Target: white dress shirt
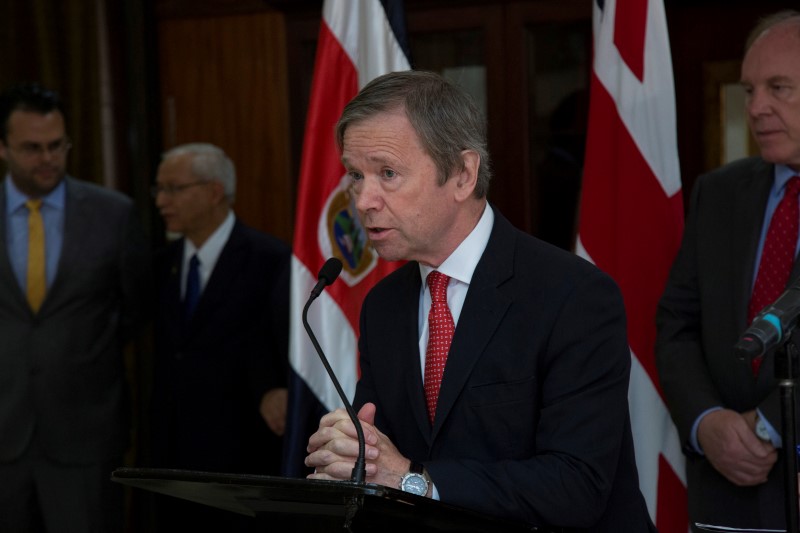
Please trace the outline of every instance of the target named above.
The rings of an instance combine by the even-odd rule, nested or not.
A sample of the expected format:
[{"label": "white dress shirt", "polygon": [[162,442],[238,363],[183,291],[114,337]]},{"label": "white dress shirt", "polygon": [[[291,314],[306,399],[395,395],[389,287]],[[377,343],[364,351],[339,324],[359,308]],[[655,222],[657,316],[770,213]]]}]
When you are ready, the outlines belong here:
[{"label": "white dress shirt", "polygon": [[228,215],[222,223],[202,245],[198,250],[189,239],[184,239],[184,250],[182,267],[181,292],[181,297],[185,297],[186,283],[188,274],[190,258],[196,253],[199,261],[200,291],[200,295],[204,290],[219,258],[231,234],[235,223],[235,217],[232,211],[229,211]]}]

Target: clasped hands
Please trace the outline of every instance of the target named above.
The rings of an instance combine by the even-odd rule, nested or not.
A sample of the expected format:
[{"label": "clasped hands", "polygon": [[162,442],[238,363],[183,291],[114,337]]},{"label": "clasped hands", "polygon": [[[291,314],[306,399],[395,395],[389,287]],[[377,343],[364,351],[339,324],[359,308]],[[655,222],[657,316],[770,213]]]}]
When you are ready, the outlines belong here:
[{"label": "clasped hands", "polygon": [[769,473],[777,459],[777,451],[771,443],[762,441],[754,434],[755,411],[740,413],[727,409],[709,412],[701,419],[697,432],[697,437],[702,450],[715,469],[737,486],[751,486],[766,482]]},{"label": "clasped hands", "polygon": [[[307,449],[308,455],[305,460],[305,465],[316,470],[307,477],[311,479],[338,480],[349,480],[358,454],[358,443],[356,429],[345,409],[338,409],[323,416],[318,429],[310,438]],[[362,424],[366,443],[365,451],[366,457],[366,481],[398,489],[402,477],[409,471],[410,460],[404,457],[387,437],[374,426],[376,407],[373,403],[366,403],[357,414]]]}]

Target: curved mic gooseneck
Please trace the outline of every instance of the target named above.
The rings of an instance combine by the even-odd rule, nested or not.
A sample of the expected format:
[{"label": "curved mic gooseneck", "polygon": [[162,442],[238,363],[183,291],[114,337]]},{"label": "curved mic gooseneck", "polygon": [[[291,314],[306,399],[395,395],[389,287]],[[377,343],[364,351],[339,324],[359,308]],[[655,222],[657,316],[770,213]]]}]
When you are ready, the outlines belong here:
[{"label": "curved mic gooseneck", "polygon": [[325,287],[332,284],[339,275],[342,269],[342,262],[336,258],[329,258],[320,270],[318,276],[318,282],[312,290],[302,314],[302,321],[306,331],[325,369],[334,385],[356,430],[359,448],[357,458],[351,476],[351,481],[361,484],[365,483],[366,471],[365,448],[365,440],[362,426],[352,405],[346,396],[341,386],[315,336],[307,320],[308,311],[312,302],[319,296]]}]

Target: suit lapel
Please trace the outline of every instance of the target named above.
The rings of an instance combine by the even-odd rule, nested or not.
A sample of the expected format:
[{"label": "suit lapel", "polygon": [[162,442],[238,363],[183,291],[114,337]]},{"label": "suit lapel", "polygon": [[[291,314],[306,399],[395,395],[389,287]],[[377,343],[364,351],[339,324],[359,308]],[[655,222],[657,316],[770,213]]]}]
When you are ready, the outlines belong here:
[{"label": "suit lapel", "polygon": [[220,308],[220,302],[230,294],[230,285],[238,279],[237,273],[242,271],[241,266],[246,259],[248,249],[246,240],[243,236],[241,224],[237,219],[230,236],[224,246],[216,263],[206,286],[203,290],[200,299],[188,325],[190,330],[194,329],[200,325],[208,322],[208,317],[216,309]]},{"label": "suit lapel", "polygon": [[33,313],[27,301],[25,294],[20,286],[12,267],[8,253],[8,245],[6,237],[7,227],[6,198],[5,185],[0,181],[0,284],[10,288],[9,293],[15,302],[19,307],[24,308],[26,313]]},{"label": "suit lapel", "polygon": [[[725,263],[731,266],[732,305],[730,310],[732,323],[736,325],[737,335],[747,327],[747,315],[755,269],[755,260],[767,199],[772,185],[771,166],[760,162],[747,169],[747,175],[734,181],[736,187],[732,209],[733,234],[735,237]],[[749,363],[739,365],[740,381],[743,395],[754,398],[755,390],[755,383]],[[722,266],[719,270],[721,276],[726,270]]]},{"label": "suit lapel", "polygon": [[181,239],[180,241],[170,244],[164,252],[164,262],[161,268],[161,279],[165,280],[161,293],[161,307],[164,311],[161,315],[172,325],[166,330],[177,336],[184,329],[181,292],[182,260],[185,240]]},{"label": "suit lapel", "polygon": [[752,173],[744,179],[738,180],[733,209],[735,230],[733,234],[741,237],[734,240],[734,245],[728,258],[728,264],[732,265],[734,294],[734,322],[740,332],[746,327],[746,319],[755,268],[755,258],[762,227],[765,207],[772,184],[772,165],[762,162],[754,168]]},{"label": "suit lapel", "polygon": [[423,380],[419,355],[419,296],[421,288],[421,281],[419,273],[419,267],[416,262],[412,262],[403,267],[404,275],[400,288],[397,292],[397,300],[390,305],[400,312],[393,313],[395,317],[392,323],[386,330],[386,346],[392,346],[396,353],[393,357],[387,355],[386,360],[400,361],[400,375],[402,376],[408,405],[419,430],[429,447],[431,443],[431,429],[428,417],[423,386]]},{"label": "suit lapel", "polygon": [[437,414],[434,424],[432,438],[436,435],[466,384],[476,363],[483,353],[490,339],[499,325],[512,300],[498,287],[513,276],[513,259],[515,251],[516,239],[513,226],[495,210],[495,220],[489,241],[473,275],[454,336],[444,373],[437,408]]},{"label": "suit lapel", "polygon": [[68,176],[65,180],[65,205],[63,239],[61,254],[59,258],[55,277],[52,286],[48,291],[39,313],[45,313],[48,307],[52,307],[62,292],[61,287],[71,280],[71,270],[84,252],[84,246],[92,240],[88,236],[92,234],[91,222],[87,217],[87,212],[84,202],[84,195],[79,186]]}]

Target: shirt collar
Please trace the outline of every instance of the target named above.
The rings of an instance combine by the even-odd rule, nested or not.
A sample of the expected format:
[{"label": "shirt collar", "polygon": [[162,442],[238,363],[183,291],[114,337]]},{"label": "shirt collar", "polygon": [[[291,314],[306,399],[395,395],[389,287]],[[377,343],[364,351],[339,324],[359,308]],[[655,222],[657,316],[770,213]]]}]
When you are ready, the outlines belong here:
[{"label": "shirt collar", "polygon": [[787,166],[780,164],[776,164],[774,172],[775,177],[773,190],[775,194],[781,193],[790,179],[795,176],[800,174]]},{"label": "shirt collar", "polygon": [[232,232],[235,221],[235,217],[231,209],[224,220],[198,250],[190,239],[184,239],[184,260],[185,264],[196,252],[201,265],[212,267],[221,253]]},{"label": "shirt collar", "polygon": [[436,268],[419,263],[420,274],[425,285],[428,275],[431,271],[436,270],[458,281],[469,284],[479,261],[488,243],[494,220],[493,210],[487,201],[483,213],[476,226],[470,233],[444,262]]},{"label": "shirt collar", "polygon": [[[5,179],[5,188],[7,203],[6,207],[8,213],[12,213],[23,207],[26,201],[30,198],[17,188],[9,174]],[[63,211],[65,204],[65,195],[66,189],[65,180],[62,179],[56,187],[49,193],[41,198],[44,205],[58,209]]]}]

